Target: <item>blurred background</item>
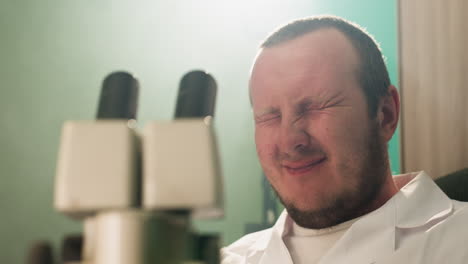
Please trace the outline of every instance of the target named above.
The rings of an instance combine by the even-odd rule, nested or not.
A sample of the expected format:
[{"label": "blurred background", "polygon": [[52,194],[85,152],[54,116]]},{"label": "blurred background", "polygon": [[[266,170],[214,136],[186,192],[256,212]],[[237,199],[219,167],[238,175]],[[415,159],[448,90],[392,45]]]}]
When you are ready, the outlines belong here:
[{"label": "blurred background", "polygon": [[[179,81],[183,74],[194,69],[203,69],[213,74],[218,84],[218,92],[215,121],[224,175],[226,207],[225,218],[219,221],[199,221],[194,224],[201,232],[221,232],[225,246],[243,235],[248,224],[260,223],[262,219],[263,201],[262,173],[256,157],[253,135],[253,124],[248,96],[247,84],[250,67],[260,41],[274,28],[295,18],[321,14],[338,15],[362,25],[380,42],[393,83],[398,84],[397,58],[398,5],[396,0],[326,0],[301,0],[287,1],[271,0],[240,0],[236,1],[218,0],[131,1],[127,0],[74,1],[68,0],[0,0],[0,125],[0,263],[23,263],[29,244],[38,239],[52,240],[57,247],[64,234],[81,231],[81,223],[73,221],[54,211],[52,206],[55,169],[61,126],[65,120],[94,120],[102,80],[109,72],[120,70],[132,72],[141,82],[138,119],[140,129],[148,120],[169,120],[173,117]],[[394,173],[400,173],[400,141],[398,132],[390,143],[391,166]]]}]

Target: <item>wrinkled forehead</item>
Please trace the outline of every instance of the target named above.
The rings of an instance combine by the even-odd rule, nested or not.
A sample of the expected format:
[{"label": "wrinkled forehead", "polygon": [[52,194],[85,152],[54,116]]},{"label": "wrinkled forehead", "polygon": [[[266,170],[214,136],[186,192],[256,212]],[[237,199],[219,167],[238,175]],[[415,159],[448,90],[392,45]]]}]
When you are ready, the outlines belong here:
[{"label": "wrinkled forehead", "polygon": [[261,49],[257,55],[251,70],[251,76],[249,84],[251,95],[254,89],[264,89],[268,87],[274,87],[279,79],[281,80],[299,83],[308,79],[319,79],[326,82],[328,77],[328,79],[347,77],[357,80],[359,65],[359,58],[357,53],[351,43],[344,34],[337,30],[332,28],[327,28],[314,31],[299,37],[274,46]]}]

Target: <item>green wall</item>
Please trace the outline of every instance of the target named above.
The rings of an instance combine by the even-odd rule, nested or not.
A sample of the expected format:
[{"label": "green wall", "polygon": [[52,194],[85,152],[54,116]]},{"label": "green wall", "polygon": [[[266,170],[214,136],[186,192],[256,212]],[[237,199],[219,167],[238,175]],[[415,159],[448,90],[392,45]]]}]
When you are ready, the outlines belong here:
[{"label": "green wall", "polygon": [[[223,231],[225,244],[230,243],[243,234],[245,222],[259,222],[261,218],[261,170],[256,158],[253,140],[253,126],[247,92],[248,72],[258,44],[265,35],[275,27],[294,18],[324,13],[340,15],[364,26],[380,41],[388,63],[392,81],[397,82],[396,4],[394,0],[376,1],[329,0],[325,1],[311,0],[289,1],[270,0],[230,1],[213,0],[199,1],[187,1],[61,0],[25,1],[1,0],[0,5],[0,79],[1,83],[0,110],[1,131],[0,144],[0,263],[23,263],[27,247],[36,239],[49,239],[58,244],[63,234],[81,230],[80,224],[54,212],[52,205],[54,172],[61,126],[66,119],[94,119],[101,82],[105,75],[115,70],[127,70],[136,74],[141,84],[139,119],[140,127],[150,120],[169,120],[173,114],[178,83],[181,76],[191,69],[206,69],[216,77],[219,86],[216,117],[216,125],[221,151],[226,191],[226,218],[222,221],[197,222],[196,226],[203,231]],[[390,143],[392,171],[399,172],[398,134]]]}]

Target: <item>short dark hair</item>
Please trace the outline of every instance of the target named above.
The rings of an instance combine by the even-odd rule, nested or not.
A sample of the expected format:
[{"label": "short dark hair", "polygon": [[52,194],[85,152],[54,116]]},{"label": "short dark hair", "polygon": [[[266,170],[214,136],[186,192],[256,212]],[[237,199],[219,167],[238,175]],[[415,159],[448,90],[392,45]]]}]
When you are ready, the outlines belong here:
[{"label": "short dark hair", "polygon": [[281,27],[269,35],[260,46],[264,48],[272,47],[320,29],[333,28],[343,33],[350,42],[357,52],[360,60],[360,65],[358,69],[358,79],[361,85],[367,100],[369,113],[371,117],[375,117],[380,99],[388,94],[388,88],[390,85],[390,80],[383,56],[378,44],[371,35],[358,25],[338,17],[334,16],[316,16],[293,21]]}]

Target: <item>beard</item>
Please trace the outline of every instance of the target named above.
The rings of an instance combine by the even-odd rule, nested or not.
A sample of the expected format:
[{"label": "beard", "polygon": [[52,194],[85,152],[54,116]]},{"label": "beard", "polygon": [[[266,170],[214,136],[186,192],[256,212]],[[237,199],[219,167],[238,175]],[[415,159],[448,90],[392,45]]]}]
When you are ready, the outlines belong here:
[{"label": "beard", "polygon": [[383,188],[389,166],[386,142],[382,139],[379,133],[378,125],[373,123],[369,130],[369,137],[367,141],[367,145],[363,147],[358,169],[354,171],[350,170],[346,165],[342,167],[344,173],[343,177],[347,177],[354,181],[351,188],[341,192],[337,196],[330,198],[323,198],[321,202],[324,205],[318,209],[304,210],[299,209],[294,203],[283,198],[276,189],[272,186],[280,200],[286,209],[290,217],[300,226],[313,229],[320,229],[334,226],[363,215],[373,210],[372,205],[375,200]]}]

